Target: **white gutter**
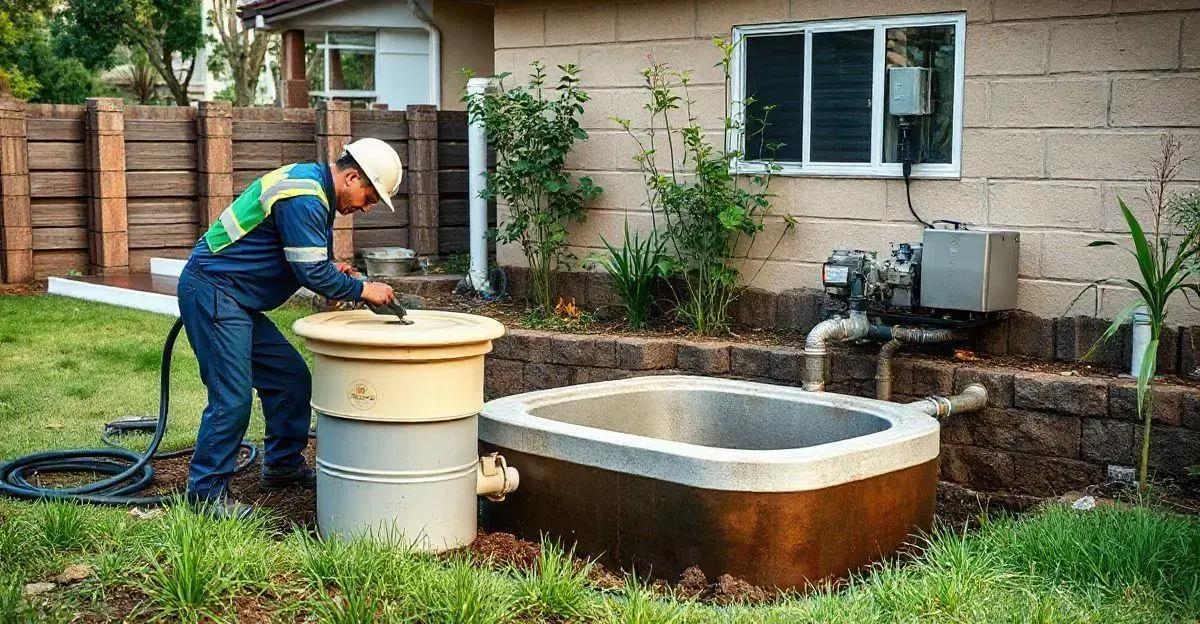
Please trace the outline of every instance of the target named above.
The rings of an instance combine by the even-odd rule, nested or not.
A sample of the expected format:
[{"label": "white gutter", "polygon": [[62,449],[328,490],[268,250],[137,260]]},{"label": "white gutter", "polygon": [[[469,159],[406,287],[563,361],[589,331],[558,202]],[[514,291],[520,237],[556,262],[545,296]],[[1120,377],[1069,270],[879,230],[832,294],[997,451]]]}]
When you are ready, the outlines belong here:
[{"label": "white gutter", "polygon": [[[487,201],[482,195],[486,182],[487,160],[487,138],[482,120],[470,116],[468,128],[468,144],[469,168],[468,172],[469,194],[469,233],[470,265],[466,281],[475,292],[489,296],[492,292],[491,286],[488,282],[488,253],[487,236],[488,222]],[[466,87],[468,98],[472,99],[483,96],[491,81],[487,78],[477,77],[469,79]]]},{"label": "white gutter", "polygon": [[439,30],[430,17],[420,5],[418,0],[409,0],[409,4],[412,14],[421,22],[429,34],[429,59],[430,103],[441,109],[441,70],[440,45],[441,35]]}]

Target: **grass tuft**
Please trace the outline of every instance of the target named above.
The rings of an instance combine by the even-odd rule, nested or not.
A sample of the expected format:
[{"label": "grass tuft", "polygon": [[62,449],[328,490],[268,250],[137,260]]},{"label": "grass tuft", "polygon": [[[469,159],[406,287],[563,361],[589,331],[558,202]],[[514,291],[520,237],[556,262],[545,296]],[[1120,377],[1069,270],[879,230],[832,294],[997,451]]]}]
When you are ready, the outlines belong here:
[{"label": "grass tuft", "polygon": [[49,549],[63,551],[80,549],[89,543],[89,526],[91,522],[88,516],[88,508],[80,504],[63,501],[42,501],[34,503],[25,520],[31,524],[34,533],[42,546]]},{"label": "grass tuft", "polygon": [[518,614],[518,603],[514,588],[508,578],[487,570],[478,569],[467,559],[455,558],[442,567],[429,567],[413,577],[408,596],[405,602],[406,618],[428,624],[494,624],[514,621]]},{"label": "grass tuft", "polygon": [[512,570],[518,580],[518,597],[524,609],[542,617],[558,616],[574,620],[589,619],[595,615],[597,608],[595,592],[591,588],[588,579],[595,564],[590,560],[577,564],[574,548],[567,552],[557,543],[543,538],[535,569]]}]

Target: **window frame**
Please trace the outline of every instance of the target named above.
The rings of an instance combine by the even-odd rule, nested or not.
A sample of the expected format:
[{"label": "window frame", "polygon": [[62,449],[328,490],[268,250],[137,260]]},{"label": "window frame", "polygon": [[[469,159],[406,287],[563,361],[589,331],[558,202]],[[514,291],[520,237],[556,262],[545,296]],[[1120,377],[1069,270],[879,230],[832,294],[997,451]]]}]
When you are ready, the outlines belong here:
[{"label": "window frame", "polygon": [[[316,49],[321,52],[323,60],[322,90],[309,92],[311,96],[326,100],[340,99],[369,99],[373,101],[378,101],[378,90],[330,90],[330,50],[342,50],[364,52],[371,52],[374,56],[376,66],[373,70],[378,71],[378,31],[372,30],[364,31],[349,29],[322,30],[323,38],[322,42],[316,44]],[[372,45],[330,43],[330,33],[339,34],[370,34],[376,42]]]},{"label": "window frame", "polygon": [[[731,89],[730,116],[738,120],[744,119],[746,47],[743,43],[746,36],[804,35],[803,124],[802,156],[800,161],[778,161],[776,175],[801,176],[888,178],[903,178],[901,163],[883,163],[886,63],[886,32],[889,28],[954,25],[955,29],[955,87],[953,101],[951,163],[915,163],[910,171],[913,178],[961,178],[965,63],[966,12],[947,13],[746,25],[733,27],[733,39],[736,43],[731,64]],[[871,163],[814,162],[810,160],[811,122],[812,34],[846,30],[872,30],[874,34],[872,100]],[[731,163],[737,174],[754,174],[767,172],[767,163],[738,157]],[[739,126],[727,133],[726,149],[741,152],[744,148],[744,132]]]}]

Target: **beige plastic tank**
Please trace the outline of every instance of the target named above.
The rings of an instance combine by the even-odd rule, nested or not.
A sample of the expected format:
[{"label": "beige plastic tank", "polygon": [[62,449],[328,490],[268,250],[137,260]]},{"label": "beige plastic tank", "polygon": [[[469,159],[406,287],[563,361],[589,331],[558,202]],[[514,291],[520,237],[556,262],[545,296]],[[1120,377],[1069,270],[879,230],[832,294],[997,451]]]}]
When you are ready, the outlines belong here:
[{"label": "beige plastic tank", "polygon": [[476,534],[477,494],[499,499],[517,487],[519,474],[498,456],[478,457],[477,415],[483,407],[484,361],[494,339],[504,334],[504,327],[493,319],[468,314],[422,310],[410,311],[405,325],[396,318],[361,310],[317,314],[296,321],[292,329],[305,339],[314,358],[312,405],[317,414],[317,521],[322,536],[373,534],[390,539],[401,539],[423,550],[442,551],[469,544]]}]

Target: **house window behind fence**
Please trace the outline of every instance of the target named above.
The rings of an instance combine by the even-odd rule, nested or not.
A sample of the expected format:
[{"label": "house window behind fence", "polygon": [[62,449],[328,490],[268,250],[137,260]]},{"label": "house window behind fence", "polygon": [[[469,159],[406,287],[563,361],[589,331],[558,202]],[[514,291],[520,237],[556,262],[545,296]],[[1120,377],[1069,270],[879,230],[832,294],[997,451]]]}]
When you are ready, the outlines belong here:
[{"label": "house window behind fence", "polygon": [[344,32],[326,31],[317,33],[318,41],[307,45],[307,71],[310,87],[310,95],[315,100],[343,99],[363,106],[377,99],[375,76],[376,66],[376,32]]}]

